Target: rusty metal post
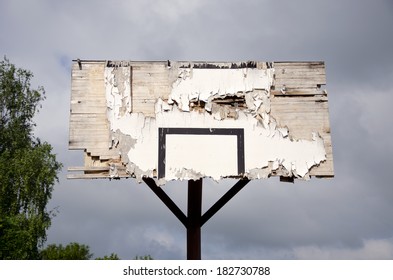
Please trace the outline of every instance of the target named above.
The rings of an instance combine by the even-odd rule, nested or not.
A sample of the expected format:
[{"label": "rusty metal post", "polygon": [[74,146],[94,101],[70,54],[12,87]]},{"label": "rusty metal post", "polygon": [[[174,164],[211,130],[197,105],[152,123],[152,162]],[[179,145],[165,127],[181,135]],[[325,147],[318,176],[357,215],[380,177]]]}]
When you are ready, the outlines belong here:
[{"label": "rusty metal post", "polygon": [[202,200],[202,179],[200,179],[195,181],[190,179],[188,182],[188,210],[187,239],[187,260],[201,260],[201,222]]}]

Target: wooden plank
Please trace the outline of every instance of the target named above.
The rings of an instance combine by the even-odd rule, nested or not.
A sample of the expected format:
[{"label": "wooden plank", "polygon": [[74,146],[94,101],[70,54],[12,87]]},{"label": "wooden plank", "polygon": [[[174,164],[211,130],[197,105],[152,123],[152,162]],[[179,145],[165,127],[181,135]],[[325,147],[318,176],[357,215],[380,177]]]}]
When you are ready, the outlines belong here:
[{"label": "wooden plank", "polygon": [[[87,123],[81,123],[80,125],[76,125],[70,126],[69,131],[69,136],[73,138],[77,139],[79,134],[82,135],[87,136],[91,135],[91,138],[97,138],[97,134],[101,136],[106,134],[109,139],[110,132],[108,128],[105,125],[101,126],[97,126],[96,123],[90,125]],[[94,128],[97,127],[96,129]]]},{"label": "wooden plank", "polygon": [[70,142],[72,142],[74,144],[78,143],[83,144],[81,143],[86,143],[86,146],[89,142],[91,144],[104,143],[105,140],[102,140],[106,138],[109,142],[109,133],[107,132],[103,132],[91,135],[90,135],[87,133],[82,134],[82,132],[81,130],[81,134],[79,134],[73,131],[73,132],[70,133]]},{"label": "wooden plank", "polygon": [[278,95],[279,97],[283,97],[287,96],[289,97],[293,95],[304,96],[309,99],[311,100],[310,98],[314,97],[316,99],[313,101],[323,101],[323,100],[327,101],[327,92],[322,90],[318,88],[317,89],[313,88],[293,89],[287,88],[284,92],[280,90],[282,89],[276,88],[278,89],[274,89],[270,90],[270,95],[274,97],[274,96]]},{"label": "wooden plank", "polygon": [[289,62],[291,61],[285,62],[275,62],[273,63],[273,67],[274,69],[287,68],[299,68],[308,69],[325,68],[325,63],[322,61],[306,61],[300,62],[302,61],[294,62]]},{"label": "wooden plank", "polygon": [[93,156],[106,156],[106,157],[110,156],[114,158],[118,158],[120,150],[116,148],[109,149],[109,145],[105,145],[107,146],[93,147],[88,147],[86,150]]},{"label": "wooden plank", "polygon": [[273,88],[270,92],[271,96],[286,96],[297,95],[301,96],[304,95],[308,95],[313,96],[311,95],[319,96],[326,95],[326,92],[318,88],[313,87],[311,88],[291,88],[285,87],[285,91],[281,91],[281,88],[274,86],[274,90]]},{"label": "wooden plank", "polygon": [[72,130],[73,133],[78,133],[78,131],[79,131],[87,129],[91,129],[95,128],[101,131],[102,131],[106,130],[108,134],[109,132],[109,128],[106,122],[97,121],[95,122],[90,121],[88,122],[79,121],[70,123],[69,130],[70,135]]},{"label": "wooden plank", "polygon": [[[109,173],[95,174],[67,174],[67,179],[111,179]],[[117,178],[128,178],[132,177],[128,174],[117,174],[119,175],[115,177]]]},{"label": "wooden plank", "polygon": [[278,66],[276,65],[274,74],[277,75],[294,74],[298,74],[305,75],[305,77],[309,76],[310,74],[311,76],[318,75],[325,75],[326,71],[325,67],[316,68],[304,67]]},{"label": "wooden plank", "polygon": [[106,120],[106,112],[104,113],[98,113],[94,114],[94,113],[87,116],[84,114],[80,114],[74,113],[69,116],[72,118],[72,121],[76,121],[81,120],[81,121],[98,120],[102,120],[103,116]]},{"label": "wooden plank", "polygon": [[100,160],[120,160],[121,158],[121,156],[117,153],[115,154],[102,154],[98,157],[100,157]]},{"label": "wooden plank", "polygon": [[[301,103],[308,102],[320,102],[324,101],[327,102],[328,100],[326,94],[321,95],[317,94],[321,92],[317,90],[314,90],[315,95],[307,96],[297,96],[293,98],[292,97],[290,103],[297,102]],[[278,97],[271,98],[275,100],[273,101],[277,103],[279,102],[286,103],[288,102],[286,97],[284,96],[280,96]]]},{"label": "wooden plank", "polygon": [[277,90],[284,87],[288,89],[315,88],[321,85],[326,85],[326,77],[324,63],[320,62],[303,62],[299,63],[274,63],[275,72],[275,76],[274,85]]},{"label": "wooden plank", "polygon": [[71,110],[70,108],[71,113],[82,114],[93,114],[106,112],[106,105],[105,107],[101,106],[97,106],[85,107],[72,106]]},{"label": "wooden plank", "polygon": [[77,167],[68,167],[68,169],[66,169],[70,172],[79,171],[109,171],[110,167],[108,166],[79,166]]},{"label": "wooden plank", "polygon": [[286,76],[289,77],[302,77],[306,78],[313,77],[321,77],[326,76],[326,72],[325,68],[308,68],[288,67],[275,67],[274,69],[274,73],[275,77],[281,77],[281,78]]},{"label": "wooden plank", "polygon": [[291,79],[293,80],[287,79],[278,79],[274,82],[273,86],[278,89],[286,88],[291,89],[299,89],[303,88],[307,89],[310,88],[314,88],[316,89],[325,84],[325,82],[323,81],[313,80],[309,80]]},{"label": "wooden plank", "polygon": [[[71,136],[76,139],[81,138],[87,138],[92,139],[97,138],[106,135],[109,139],[109,131],[110,130],[105,127],[98,127],[86,125],[84,128],[82,125],[78,127],[71,127],[69,131],[70,136]],[[84,137],[80,137],[77,135],[80,135]]]},{"label": "wooden plank", "polygon": [[[309,113],[321,114],[323,115],[327,113],[328,109],[328,107],[325,102],[325,104],[323,104],[312,102],[313,103],[309,103],[308,102],[309,106],[305,106],[304,104],[300,103],[277,104],[273,105],[275,106],[274,110],[278,112],[291,113],[291,112],[295,113],[304,114],[311,114]],[[287,97],[290,98],[292,97]]]},{"label": "wooden plank", "polygon": [[109,143],[109,139],[110,135],[108,131],[103,131],[97,132],[93,131],[89,133],[87,130],[86,132],[82,130],[79,132],[75,132],[75,130],[74,130],[69,133],[71,141],[76,142],[80,141],[83,142],[87,143],[92,140],[95,139],[103,139],[107,138]]},{"label": "wooden plank", "polygon": [[274,81],[274,85],[280,84],[297,85],[299,84],[308,86],[309,85],[322,85],[326,84],[326,77],[324,76],[311,76],[305,79],[304,77],[286,76],[281,76],[280,78],[276,77]]},{"label": "wooden plank", "polygon": [[[108,171],[110,170],[110,166],[76,166],[72,167],[68,167],[68,171],[70,172],[81,171]],[[125,171],[126,169],[123,165],[119,164],[120,165],[116,165],[116,169],[120,171]]]},{"label": "wooden plank", "polygon": [[158,84],[150,83],[152,84],[147,84],[133,85],[133,90],[132,88],[133,94],[133,98],[146,98],[146,96],[150,96],[150,98],[158,97],[167,98],[167,97],[171,92],[171,86],[163,84]]},{"label": "wooden plank", "polygon": [[[327,116],[328,111],[328,107],[326,105],[322,106],[314,106],[311,103],[309,107],[305,107],[294,104],[289,105],[281,104],[276,106],[275,106],[274,110],[280,114],[280,115],[285,114],[290,114],[290,113],[302,115],[305,114],[307,115],[312,114],[316,114],[316,116],[320,115]],[[284,116],[282,117],[286,117],[288,116]]]},{"label": "wooden plank", "polygon": [[[87,148],[91,148],[98,147],[103,148],[101,147],[108,148],[109,148],[109,138],[109,134],[100,134],[96,136],[92,137],[86,134],[82,135],[75,135],[77,136],[71,135],[70,140],[70,142],[69,140],[71,146],[79,146],[83,145]],[[107,137],[108,141],[104,141],[101,139],[105,139]]]},{"label": "wooden plank", "polygon": [[[285,119],[290,120],[294,118],[303,120],[303,119],[307,118],[307,119],[311,118],[313,120],[319,120],[323,119],[328,118],[327,112],[320,112],[323,110],[327,111],[327,109],[320,108],[320,110],[317,110],[312,108],[302,111],[301,109],[297,108],[291,110],[291,108],[285,108],[281,109],[279,108],[275,108],[272,113],[271,116],[276,119]],[[282,115],[287,114],[284,116]]]},{"label": "wooden plank", "polygon": [[85,86],[87,87],[78,87],[72,88],[72,100],[89,100],[100,99],[105,100],[106,98],[104,90],[97,87],[91,87]]},{"label": "wooden plank", "polygon": [[92,99],[90,100],[71,100],[71,109],[81,107],[100,107],[104,109],[105,109],[105,113],[107,109],[107,104],[106,100],[100,99]]},{"label": "wooden plank", "polygon": [[102,148],[109,147],[109,143],[107,142],[103,142],[102,140],[98,139],[89,139],[85,138],[87,139],[80,139],[70,140],[69,143],[69,149],[72,150],[81,150],[90,149],[96,147]]},{"label": "wooden plank", "polygon": [[97,119],[94,121],[85,121],[78,119],[79,120],[74,120],[69,122],[70,126],[69,125],[70,130],[79,130],[87,128],[92,128],[96,127],[99,129],[103,130],[105,129],[109,131],[108,121],[104,120]]},{"label": "wooden plank", "polygon": [[75,114],[80,113],[84,113],[92,111],[92,112],[104,114],[107,112],[107,108],[106,104],[100,104],[97,102],[88,103],[86,102],[80,102],[82,103],[72,104],[71,103],[70,110],[71,112]]}]

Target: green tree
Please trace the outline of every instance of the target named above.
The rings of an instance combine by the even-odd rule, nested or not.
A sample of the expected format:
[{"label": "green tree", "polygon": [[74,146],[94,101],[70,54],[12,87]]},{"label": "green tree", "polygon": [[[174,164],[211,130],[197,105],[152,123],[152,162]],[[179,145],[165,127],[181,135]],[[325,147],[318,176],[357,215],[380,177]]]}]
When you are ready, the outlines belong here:
[{"label": "green tree", "polygon": [[30,71],[17,68],[6,59],[0,62],[0,204],[0,259],[39,259],[39,251],[46,239],[46,232],[51,222],[52,212],[47,210],[47,204],[51,196],[54,184],[58,179],[57,174],[60,170],[62,165],[57,161],[50,144],[41,141],[33,135],[34,123],[33,118],[40,107],[40,102],[45,99],[45,92],[43,88],[32,89],[30,82],[33,76]]},{"label": "green tree", "polygon": [[89,246],[73,242],[65,246],[59,245],[51,244],[41,251],[41,258],[44,260],[88,260],[94,255],[90,253]]}]

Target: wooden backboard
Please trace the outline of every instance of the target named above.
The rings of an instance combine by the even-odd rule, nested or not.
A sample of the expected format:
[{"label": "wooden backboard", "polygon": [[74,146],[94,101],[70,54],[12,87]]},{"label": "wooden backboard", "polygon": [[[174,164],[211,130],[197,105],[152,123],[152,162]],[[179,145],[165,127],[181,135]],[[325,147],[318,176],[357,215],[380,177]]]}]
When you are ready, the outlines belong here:
[{"label": "wooden backboard", "polygon": [[257,179],[278,176],[289,178],[307,179],[311,176],[322,177],[334,177],[333,162],[326,84],[325,66],[323,62],[260,62],[256,61],[242,62],[108,61],[74,60],[72,66],[72,78],[69,145],[70,150],[84,150],[84,166],[69,168],[68,178],[111,178],[134,177],[140,181],[143,176],[156,178],[159,185],[171,180],[194,179],[209,177],[218,180],[225,177]]}]

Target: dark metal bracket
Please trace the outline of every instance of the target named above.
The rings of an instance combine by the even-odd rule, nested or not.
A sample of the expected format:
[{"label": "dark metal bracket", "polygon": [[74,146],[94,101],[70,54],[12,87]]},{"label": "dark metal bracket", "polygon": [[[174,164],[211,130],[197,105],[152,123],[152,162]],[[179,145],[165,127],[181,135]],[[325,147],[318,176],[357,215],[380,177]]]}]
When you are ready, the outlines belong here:
[{"label": "dark metal bracket", "polygon": [[201,227],[238,193],[250,180],[248,179],[241,179],[229,190],[208,210],[201,216],[202,200],[202,179],[196,180],[188,180],[188,204],[187,217],[182,211],[173,201],[155,182],[153,178],[144,177],[143,180],[148,186],[179,220],[184,225],[187,230],[187,260],[201,260]]}]

